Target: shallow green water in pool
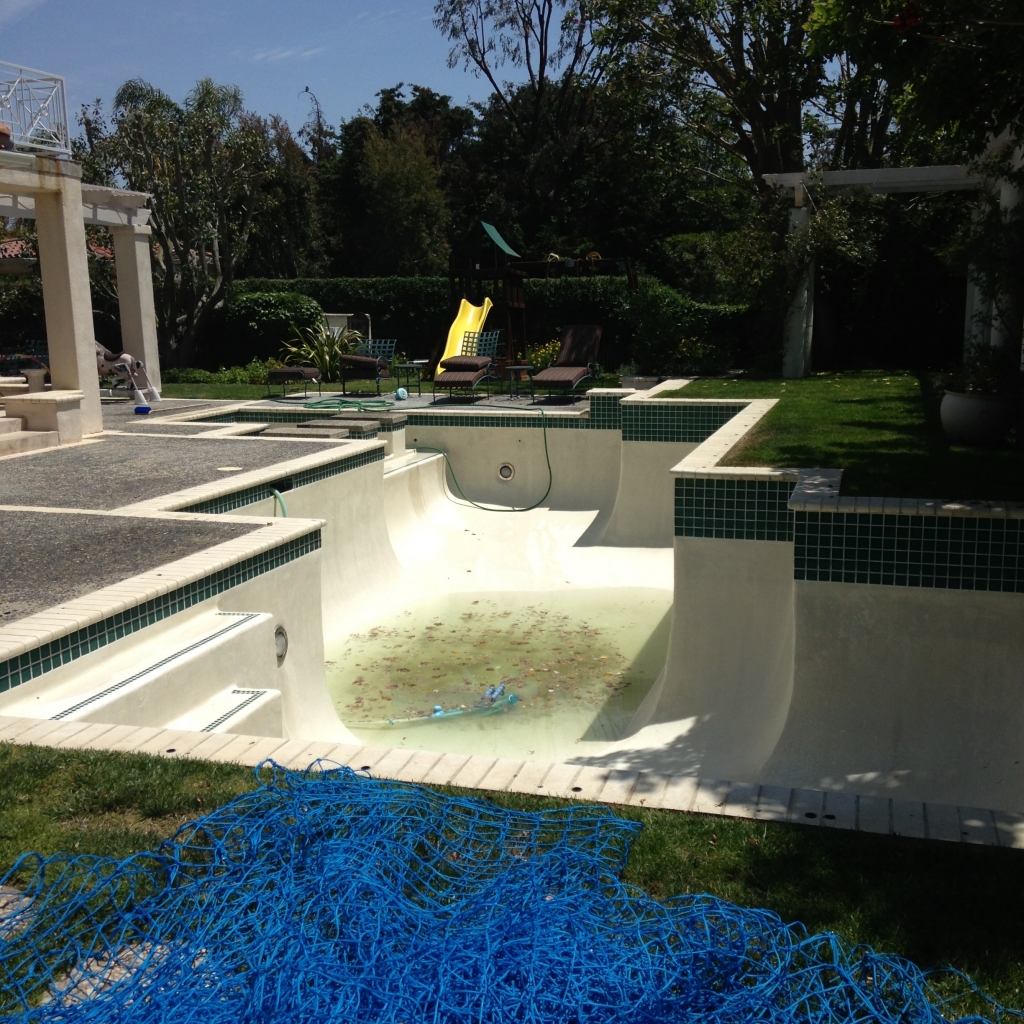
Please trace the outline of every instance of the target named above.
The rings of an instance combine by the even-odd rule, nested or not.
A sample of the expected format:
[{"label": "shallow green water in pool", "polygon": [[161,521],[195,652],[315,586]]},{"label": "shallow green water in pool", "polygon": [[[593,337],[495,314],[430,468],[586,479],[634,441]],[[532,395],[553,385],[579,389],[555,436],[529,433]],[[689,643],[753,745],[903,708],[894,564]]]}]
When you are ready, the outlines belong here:
[{"label": "shallow green water in pool", "polygon": [[[328,686],[340,718],[365,743],[506,756],[556,759],[571,755],[583,743],[618,739],[664,664],[672,593],[657,589],[619,588],[576,592],[452,594],[424,602],[396,614],[392,622],[336,641],[327,651]],[[494,705],[482,699],[488,688],[503,685],[506,691]],[[431,716],[437,706],[447,714]]]}]

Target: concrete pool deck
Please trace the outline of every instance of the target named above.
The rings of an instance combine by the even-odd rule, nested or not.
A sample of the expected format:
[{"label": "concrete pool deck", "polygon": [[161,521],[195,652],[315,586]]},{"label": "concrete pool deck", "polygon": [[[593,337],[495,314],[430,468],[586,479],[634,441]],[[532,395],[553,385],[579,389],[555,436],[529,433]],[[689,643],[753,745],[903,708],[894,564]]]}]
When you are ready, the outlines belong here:
[{"label": "concrete pool deck", "polygon": [[253,767],[268,759],[290,770],[304,770],[320,760],[324,769],[343,765],[379,778],[413,783],[658,809],[967,844],[1024,849],[1024,814],[837,792],[756,785],[681,775],[445,753],[440,751],[398,749],[232,734],[77,723],[57,723],[0,716],[0,743],[31,744],[49,747],[147,753],[155,756],[209,760]]}]

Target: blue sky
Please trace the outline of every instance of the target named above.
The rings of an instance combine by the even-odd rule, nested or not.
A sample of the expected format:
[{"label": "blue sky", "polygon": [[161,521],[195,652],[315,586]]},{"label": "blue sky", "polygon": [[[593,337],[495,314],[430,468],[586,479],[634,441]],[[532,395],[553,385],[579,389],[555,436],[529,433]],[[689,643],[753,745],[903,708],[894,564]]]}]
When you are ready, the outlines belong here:
[{"label": "blue sky", "polygon": [[448,44],[431,24],[433,0],[98,0],[0,0],[0,59],[65,76],[72,122],[80,105],[100,96],[108,106],[115,89],[128,78],[142,77],[180,101],[199,77],[209,76],[219,83],[240,85],[247,107],[263,114],[280,113],[297,129],[307,117],[310,103],[301,94],[306,84],[315,92],[331,124],[356,113],[380,88],[403,82],[429,86],[462,102],[487,96],[485,84],[470,73],[446,67]]}]

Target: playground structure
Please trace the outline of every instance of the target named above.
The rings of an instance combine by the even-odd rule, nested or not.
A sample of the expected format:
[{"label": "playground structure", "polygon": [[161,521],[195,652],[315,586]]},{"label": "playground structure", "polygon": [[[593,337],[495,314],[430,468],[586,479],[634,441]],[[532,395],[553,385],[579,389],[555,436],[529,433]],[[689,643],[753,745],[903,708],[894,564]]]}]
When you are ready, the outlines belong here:
[{"label": "playground structure", "polygon": [[528,338],[526,280],[531,279],[548,279],[569,276],[625,276],[630,288],[636,289],[637,280],[632,261],[625,257],[606,259],[593,252],[581,259],[566,258],[553,254],[541,261],[525,260],[514,250],[493,225],[480,220],[452,252],[449,263],[449,285],[454,319],[444,349],[438,346],[430,363],[431,372],[441,360],[457,353],[462,334],[454,335],[469,306],[482,309],[489,304],[489,312],[484,313],[479,326],[461,328],[465,330],[483,331],[485,322],[490,329],[505,331],[505,351],[498,353],[498,366],[525,361]]}]

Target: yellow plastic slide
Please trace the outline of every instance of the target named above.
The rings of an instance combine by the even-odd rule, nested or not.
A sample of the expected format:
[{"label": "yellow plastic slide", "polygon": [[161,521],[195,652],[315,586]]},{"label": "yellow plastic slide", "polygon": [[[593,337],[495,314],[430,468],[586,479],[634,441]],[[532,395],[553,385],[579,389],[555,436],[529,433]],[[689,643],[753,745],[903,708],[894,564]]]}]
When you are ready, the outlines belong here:
[{"label": "yellow plastic slide", "polygon": [[468,331],[473,332],[478,332],[482,331],[492,304],[490,297],[485,297],[483,305],[478,307],[471,304],[464,297],[461,301],[458,313],[450,328],[442,360],[459,354],[464,333]]}]

